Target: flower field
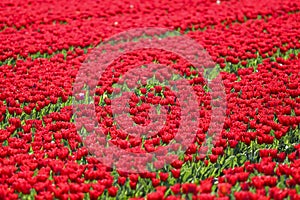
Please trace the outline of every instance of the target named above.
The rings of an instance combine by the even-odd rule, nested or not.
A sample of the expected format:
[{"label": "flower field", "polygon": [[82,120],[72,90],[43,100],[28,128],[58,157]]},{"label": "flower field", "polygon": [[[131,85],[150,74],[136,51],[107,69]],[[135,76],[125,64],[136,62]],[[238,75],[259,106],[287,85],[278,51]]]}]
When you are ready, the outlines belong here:
[{"label": "flower field", "polygon": [[[59,1],[1,0],[0,6],[0,199],[145,199],[149,200],[214,199],[235,199],[242,200],[285,199],[296,200],[300,198],[300,1],[280,0],[259,1],[218,0],[128,1],[63,0]],[[157,69],[156,73],[143,80],[137,79],[148,76],[152,69]],[[129,92],[128,103],[119,102]],[[189,61],[190,55],[198,55],[194,62]],[[95,67],[103,62],[107,68]],[[104,70],[100,77],[95,70]],[[196,66],[202,60],[204,68]],[[198,45],[202,53],[196,53]],[[102,55],[93,61],[100,51]]]}]

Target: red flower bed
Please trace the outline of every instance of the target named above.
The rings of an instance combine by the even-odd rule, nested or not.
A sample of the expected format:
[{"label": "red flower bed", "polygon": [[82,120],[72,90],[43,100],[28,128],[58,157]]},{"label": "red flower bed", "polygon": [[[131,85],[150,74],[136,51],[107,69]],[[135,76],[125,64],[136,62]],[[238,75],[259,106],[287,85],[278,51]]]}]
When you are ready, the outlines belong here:
[{"label": "red flower bed", "polygon": [[[0,199],[34,198],[39,199],[130,199],[271,199],[300,199],[300,149],[299,145],[300,103],[300,61],[299,2],[283,1],[222,1],[175,1],[171,2],[153,1],[144,2],[136,1],[67,1],[56,2],[20,1],[0,1],[0,8],[0,133]],[[209,83],[191,63],[174,53],[156,49],[140,49],[122,55],[112,62],[98,81],[89,84],[95,86],[94,102],[96,117],[104,134],[102,138],[82,137],[82,132],[90,132],[95,129],[88,118],[80,121],[83,130],[79,130],[74,121],[74,98],[83,102],[88,98],[84,91],[78,96],[73,96],[74,84],[80,68],[97,45],[117,33],[139,27],[164,27],[170,30],[166,35],[156,37],[172,37],[176,30],[202,45],[215,63],[207,62],[208,68],[219,67],[221,71],[219,75],[224,85],[224,100],[227,106],[225,111],[216,111],[218,120],[211,122],[214,105],[210,102],[220,97],[221,93],[210,94]],[[197,130],[191,127],[185,127],[184,132],[196,132],[191,138],[192,142],[179,157],[168,162],[161,157],[151,161],[153,169],[142,173],[130,173],[121,169],[141,164],[124,158],[119,169],[110,165],[111,157],[106,157],[107,163],[98,160],[96,155],[104,153],[91,144],[104,144],[108,141],[120,149],[137,153],[154,152],[169,153],[162,148],[172,143],[182,124],[183,113],[191,113],[189,121],[197,120]],[[113,95],[122,95],[127,89],[135,86],[134,77],[124,78],[126,73],[136,67],[141,71],[134,71],[142,76],[143,66],[149,63],[161,64],[176,70],[177,74],[157,74],[148,82],[140,83],[130,98],[125,110],[129,112],[117,123],[113,108]],[[177,76],[184,77],[192,88],[190,92],[195,94],[199,111],[182,109],[183,104],[172,89],[163,83],[166,77],[175,81]],[[151,125],[152,105],[162,106],[161,114],[165,114],[165,123]],[[217,127],[224,114],[225,120],[220,135],[208,145],[210,127]],[[145,133],[155,132],[149,138],[135,137],[130,134],[140,131],[142,126]],[[112,44],[112,50],[124,48],[123,42]],[[135,39],[141,43],[150,38],[145,35]],[[130,118],[135,124],[129,129],[120,129],[131,123]],[[85,110],[75,114],[85,116]]]}]

